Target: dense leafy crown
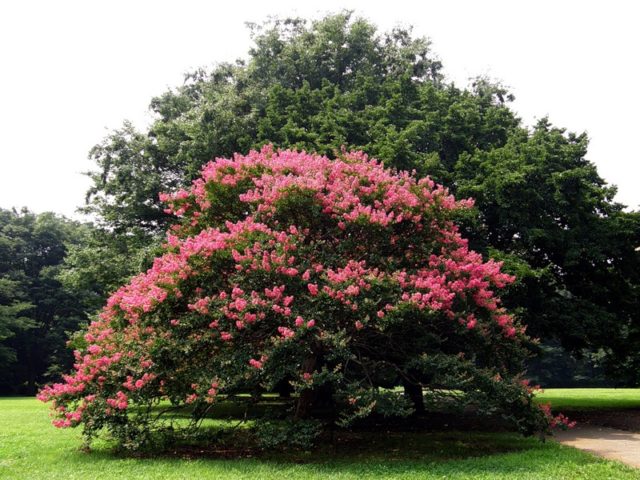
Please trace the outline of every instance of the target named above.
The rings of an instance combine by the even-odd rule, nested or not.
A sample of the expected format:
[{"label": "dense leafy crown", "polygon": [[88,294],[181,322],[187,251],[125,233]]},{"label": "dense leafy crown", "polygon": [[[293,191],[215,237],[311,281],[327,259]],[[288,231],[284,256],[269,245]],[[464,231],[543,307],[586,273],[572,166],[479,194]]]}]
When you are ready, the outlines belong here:
[{"label": "dense leafy crown", "polygon": [[336,420],[344,425],[369,414],[406,415],[412,410],[404,396],[389,387],[401,384],[466,391],[477,408],[507,413],[524,432],[545,427],[545,416],[532,406],[530,393],[518,376],[526,339],[523,327],[501,307],[496,291],[514,280],[500,270],[500,264],[471,251],[452,220],[458,211],[473,205],[471,200],[456,201],[445,188],[426,178],[418,180],[409,173],[392,171],[361,153],[342,153],[338,159],[287,150],[278,152],[268,145],[259,151],[210,162],[190,188],[163,197],[170,211],[182,219],[168,234],[164,255],[156,259],[152,268],[115,292],[85,335],[86,347],[77,353],[76,371],[61,383],[43,389],[41,399],[54,399],[58,426],[74,426],[82,422],[89,434],[104,426],[128,436],[148,428],[150,417],[132,405],[150,405],[166,397],[174,404],[192,404],[195,417],[222,395],[273,390],[279,383],[289,382],[299,394],[290,411],[297,420],[313,417],[318,391],[328,389]]}]

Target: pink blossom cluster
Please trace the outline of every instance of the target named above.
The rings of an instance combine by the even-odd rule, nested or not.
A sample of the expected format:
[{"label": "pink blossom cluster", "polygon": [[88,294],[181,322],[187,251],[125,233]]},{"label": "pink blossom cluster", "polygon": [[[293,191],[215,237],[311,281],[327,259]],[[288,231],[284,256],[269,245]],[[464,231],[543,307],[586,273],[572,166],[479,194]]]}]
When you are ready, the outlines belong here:
[{"label": "pink blossom cluster", "polygon": [[539,407],[547,418],[549,423],[550,428],[559,428],[564,430],[574,428],[578,422],[572,421],[562,413],[556,414],[558,415],[553,415],[550,403],[538,405]]},{"label": "pink blossom cluster", "polygon": [[271,145],[267,145],[260,151],[253,151],[246,155],[235,154],[233,159],[218,158],[205,166],[202,171],[202,177],[194,181],[190,189],[162,195],[160,199],[168,203],[167,212],[188,217],[187,226],[194,227],[207,218],[212,202],[207,184],[216,183],[233,188],[249,181],[250,185],[237,195],[239,200],[255,207],[255,216],[268,217],[276,213],[278,201],[292,191],[311,192],[324,212],[342,225],[360,220],[384,226],[408,221],[420,226],[424,216],[430,209],[451,210],[473,206],[473,200],[469,199],[458,201],[443,186],[435,184],[430,178],[417,179],[408,172],[395,172],[385,168],[381,163],[370,159],[362,152],[344,152],[341,158],[334,160],[324,156],[288,150],[275,152]]}]

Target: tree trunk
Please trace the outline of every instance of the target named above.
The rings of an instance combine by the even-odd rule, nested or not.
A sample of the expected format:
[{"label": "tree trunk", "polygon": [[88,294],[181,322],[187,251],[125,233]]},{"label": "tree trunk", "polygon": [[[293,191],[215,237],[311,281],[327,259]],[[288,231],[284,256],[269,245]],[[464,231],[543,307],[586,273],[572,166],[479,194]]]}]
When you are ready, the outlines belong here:
[{"label": "tree trunk", "polygon": [[415,413],[419,414],[424,413],[425,409],[423,395],[422,386],[418,384],[404,380],[403,382],[405,394],[412,402],[414,406]]},{"label": "tree trunk", "polygon": [[33,395],[37,393],[36,384],[34,362],[32,352],[32,346],[29,342],[26,349],[27,357],[27,392],[29,395]]},{"label": "tree trunk", "polygon": [[[309,416],[315,396],[315,390],[310,388],[302,390],[299,396],[294,417],[297,420],[305,418]],[[312,373],[317,363],[317,356],[313,355],[304,360],[302,367],[303,373]]]},{"label": "tree trunk", "polygon": [[300,394],[297,404],[294,418],[297,420],[303,419],[308,417],[310,413],[312,404],[315,396],[315,391],[312,389],[304,389]]},{"label": "tree trunk", "polygon": [[275,390],[278,394],[280,398],[285,399],[290,399],[293,391],[293,387],[290,383],[288,378],[286,378],[277,383]]}]

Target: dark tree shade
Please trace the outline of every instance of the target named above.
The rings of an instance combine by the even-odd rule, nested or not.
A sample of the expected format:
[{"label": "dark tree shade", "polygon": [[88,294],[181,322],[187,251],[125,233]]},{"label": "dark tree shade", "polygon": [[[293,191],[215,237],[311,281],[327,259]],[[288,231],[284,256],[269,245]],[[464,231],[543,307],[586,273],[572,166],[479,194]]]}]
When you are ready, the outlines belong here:
[{"label": "dark tree shade", "polygon": [[66,346],[68,332],[76,331],[85,319],[86,299],[82,292],[65,289],[57,277],[69,244],[77,242],[81,230],[86,227],[50,213],[37,215],[25,210],[19,212],[0,209],[0,393],[34,393],[38,385],[69,368],[73,359]]}]

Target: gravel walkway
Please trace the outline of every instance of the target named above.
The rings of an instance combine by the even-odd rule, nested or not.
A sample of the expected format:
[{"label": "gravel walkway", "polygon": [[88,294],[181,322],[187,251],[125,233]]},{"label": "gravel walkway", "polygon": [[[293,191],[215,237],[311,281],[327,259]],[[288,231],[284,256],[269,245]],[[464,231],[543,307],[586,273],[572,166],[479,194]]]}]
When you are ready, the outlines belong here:
[{"label": "gravel walkway", "polygon": [[554,434],[555,440],[562,444],[580,449],[602,457],[618,461],[640,469],[640,433],[636,433],[605,427],[585,425],[566,431],[559,431]]}]

